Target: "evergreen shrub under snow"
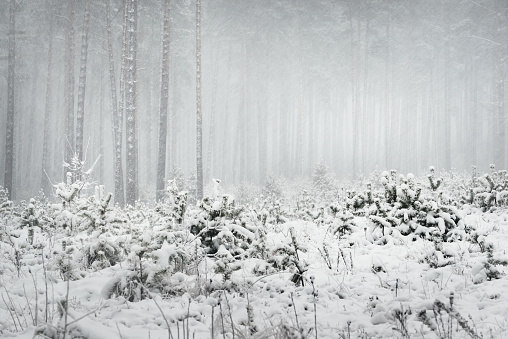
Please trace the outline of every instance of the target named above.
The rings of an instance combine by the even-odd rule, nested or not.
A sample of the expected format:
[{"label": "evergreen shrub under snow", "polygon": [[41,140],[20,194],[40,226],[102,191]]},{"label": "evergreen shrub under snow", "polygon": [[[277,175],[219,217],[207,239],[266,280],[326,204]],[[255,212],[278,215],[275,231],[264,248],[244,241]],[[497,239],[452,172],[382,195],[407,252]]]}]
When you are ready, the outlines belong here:
[{"label": "evergreen shrub under snow", "polygon": [[[15,203],[8,200],[4,189],[0,187],[0,235],[2,286],[7,286],[0,312],[2,333],[31,330],[59,339],[64,333],[92,333],[79,323],[95,322],[106,329],[110,327],[106,320],[67,318],[73,312],[87,313],[97,306],[96,314],[122,314],[128,309],[149,310],[153,330],[170,328],[173,336],[190,327],[202,337],[248,333],[253,336],[264,328],[270,329],[269,338],[281,333],[328,337],[383,333],[388,336],[396,332],[406,337],[422,333],[440,335],[438,326],[443,319],[454,324],[454,332],[475,337],[479,332],[462,312],[468,310],[447,292],[447,281],[462,290],[504,279],[508,260],[493,237],[498,228],[480,226],[481,215],[488,225],[507,224],[508,175],[492,166],[487,174],[479,174],[474,167],[472,174],[444,173],[439,177],[433,167],[422,177],[390,171],[378,172],[365,181],[340,186],[323,163],[317,165],[310,180],[297,182],[270,176],[262,188],[243,183],[241,201],[220,189],[220,180],[214,179],[209,193],[203,200],[193,203],[188,191],[181,190],[182,178],[168,181],[165,197],[153,207],[140,202],[122,209],[112,204],[113,197],[101,186],[90,183],[81,163],[68,164],[69,173],[66,182],[55,185],[53,198],[39,197]],[[411,287],[410,270],[401,271],[402,261],[408,267],[418,267],[427,287]],[[343,312],[344,322],[330,324],[330,318],[319,319],[315,312]],[[76,293],[75,286],[85,286],[89,280],[94,282],[79,301],[68,296],[66,290]],[[365,294],[355,289],[367,282],[376,287]],[[369,253],[384,253],[390,261]],[[435,293],[445,297],[444,302],[433,297]],[[362,319],[355,322],[350,313]]]}]

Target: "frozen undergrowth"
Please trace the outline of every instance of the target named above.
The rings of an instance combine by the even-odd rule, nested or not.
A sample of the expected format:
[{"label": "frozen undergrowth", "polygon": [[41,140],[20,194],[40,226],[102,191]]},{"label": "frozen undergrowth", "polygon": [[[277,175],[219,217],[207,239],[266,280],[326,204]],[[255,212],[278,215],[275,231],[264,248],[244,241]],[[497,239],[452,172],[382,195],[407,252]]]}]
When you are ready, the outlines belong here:
[{"label": "frozen undergrowth", "polygon": [[80,183],[59,184],[61,201],[52,205],[42,198],[15,205],[0,197],[1,236],[0,283],[0,334],[5,337],[16,337],[87,338],[398,338],[500,338],[508,336],[508,280],[505,274],[507,262],[508,212],[504,198],[505,181],[504,172],[492,170],[488,175],[459,176],[447,174],[442,182],[432,171],[428,181],[394,173],[377,173],[370,183],[350,183],[346,189],[309,183],[305,191],[285,193],[274,179],[262,190],[264,197],[239,205],[231,195],[221,194],[217,185],[208,198],[194,206],[187,206],[187,195],[170,182],[165,201],[152,208],[143,205],[122,209],[109,207],[109,197],[99,187],[92,197],[72,193]]}]

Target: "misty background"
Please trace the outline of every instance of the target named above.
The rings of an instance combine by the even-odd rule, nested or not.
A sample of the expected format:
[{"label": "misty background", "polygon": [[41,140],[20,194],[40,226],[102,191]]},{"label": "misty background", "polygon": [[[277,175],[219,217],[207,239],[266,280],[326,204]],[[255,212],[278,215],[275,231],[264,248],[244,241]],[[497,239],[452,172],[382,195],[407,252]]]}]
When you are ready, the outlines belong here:
[{"label": "misty background", "polygon": [[[505,79],[508,60],[508,2],[504,0],[394,0],[330,1],[320,0],[203,0],[201,31],[203,141],[203,168],[205,185],[214,177],[229,185],[246,181],[261,185],[269,174],[294,178],[310,175],[317,163],[322,161],[339,177],[351,178],[386,169],[420,173],[433,164],[438,170],[468,170],[472,164],[486,169],[490,163],[505,169],[506,147]],[[14,110],[14,159],[12,199],[24,199],[36,195],[50,180],[55,183],[63,181],[65,148],[75,148],[74,140],[68,140],[66,115],[69,91],[74,91],[74,111],[78,109],[78,83],[85,5],[90,4],[83,138],[87,168],[101,155],[93,174],[94,181],[105,184],[108,192],[114,189],[113,119],[110,86],[106,0],[15,0],[15,30],[9,29],[13,0],[0,2],[0,174],[5,171],[8,100],[9,46],[15,37]],[[166,163],[166,179],[171,178],[177,168],[187,176],[196,172],[196,1],[171,0],[170,20],[169,100]],[[140,196],[155,198],[158,150],[164,1],[137,0],[136,109],[136,141],[138,149],[138,180]],[[124,17],[124,1],[111,0],[111,27],[117,91],[119,87]],[[68,87],[69,31],[74,35],[74,86]],[[49,151],[47,165],[43,169],[43,146],[46,141]],[[44,134],[45,112],[49,118],[49,130]],[[69,25],[72,6],[75,14],[72,30]]]}]

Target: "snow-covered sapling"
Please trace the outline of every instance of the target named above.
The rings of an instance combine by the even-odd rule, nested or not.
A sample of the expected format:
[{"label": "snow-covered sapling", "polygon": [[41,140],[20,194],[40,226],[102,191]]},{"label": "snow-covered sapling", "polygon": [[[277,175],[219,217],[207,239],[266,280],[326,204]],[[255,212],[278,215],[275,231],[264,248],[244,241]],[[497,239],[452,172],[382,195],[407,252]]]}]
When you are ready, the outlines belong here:
[{"label": "snow-covered sapling", "polygon": [[442,182],[442,178],[440,178],[436,179],[435,174],[435,168],[432,166],[430,166],[429,169],[431,173],[427,176],[429,181],[431,191],[437,191],[440,186]]}]

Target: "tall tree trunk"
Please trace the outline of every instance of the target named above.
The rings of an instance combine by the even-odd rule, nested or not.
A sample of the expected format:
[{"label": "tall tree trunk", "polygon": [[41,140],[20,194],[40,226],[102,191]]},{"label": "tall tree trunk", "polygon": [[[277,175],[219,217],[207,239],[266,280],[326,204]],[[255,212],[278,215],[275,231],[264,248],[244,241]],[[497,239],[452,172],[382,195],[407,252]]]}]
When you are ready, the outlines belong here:
[{"label": "tall tree trunk", "polygon": [[219,54],[219,50],[217,47],[217,53],[214,62],[214,69],[213,82],[211,104],[210,121],[207,156],[207,170],[208,174],[204,177],[212,180],[212,176],[215,175],[214,169],[215,143],[215,124],[217,87],[218,76]]},{"label": "tall tree trunk", "polygon": [[497,76],[496,86],[497,96],[497,123],[498,133],[496,143],[496,151],[495,163],[499,169],[505,169],[506,143],[506,120],[504,107],[505,99],[505,94],[504,81],[506,77],[505,62],[505,54],[503,41],[505,41],[505,37],[500,33],[504,30],[502,26],[506,19],[503,15],[501,6],[503,5],[504,1],[499,1],[497,16],[497,35],[498,35],[496,72]]},{"label": "tall tree trunk", "polygon": [[118,102],[116,86],[116,80],[114,66],[114,56],[113,51],[112,30],[110,0],[107,0],[106,4],[107,16],[108,46],[109,64],[110,85],[112,112],[114,144],[114,172],[115,202],[119,204],[122,208],[124,205],[124,190],[123,177],[122,154],[122,141],[123,109],[118,111]]},{"label": "tall tree trunk", "polygon": [[[99,173],[98,174],[98,181],[100,184],[104,184],[104,128],[104,124],[100,122],[99,127],[99,136],[98,140],[99,144],[99,151],[98,153],[100,157],[99,159],[98,168]],[[104,83],[103,76],[101,73],[100,80],[100,100],[99,117],[99,121],[104,122]]]},{"label": "tall tree trunk", "polygon": [[201,0],[197,0],[196,5],[196,103],[197,107],[196,122],[196,170],[197,188],[196,192],[198,201],[203,198],[203,172],[202,149],[202,122],[201,99],[202,101],[201,88],[202,75],[201,68]]},{"label": "tall tree trunk", "polygon": [[170,0],[165,0],[164,13],[164,20],[162,38],[162,53],[161,76],[160,118],[159,119],[159,142],[158,161],[157,172],[156,195],[156,200],[160,201],[164,196],[166,165],[167,133],[168,109],[169,83],[170,31]]},{"label": "tall tree trunk", "polygon": [[451,170],[451,119],[450,96],[450,57],[451,49],[450,45],[451,33],[451,29],[449,21],[449,5],[445,0],[444,4],[445,8],[444,12],[445,16],[446,33],[445,40],[445,45],[444,86],[444,103],[445,107],[444,118],[444,158],[445,156],[444,166],[446,170]]},{"label": "tall tree trunk", "polygon": [[316,90],[315,88],[316,84],[313,84],[309,86],[310,88],[310,93],[309,98],[307,119],[308,121],[308,134],[307,157],[308,165],[307,172],[311,174],[315,165],[315,161],[314,156],[316,151],[315,148],[314,124],[315,116],[315,94]]},{"label": "tall tree trunk", "polygon": [[[477,122],[478,108],[478,65],[477,56],[474,54],[472,64],[473,69],[472,72],[472,98],[471,123],[470,121],[471,127],[470,140],[477,140],[477,128],[478,120]],[[477,165],[476,143],[473,142],[469,145],[471,153],[471,165]]]},{"label": "tall tree trunk", "polygon": [[369,123],[369,119],[367,119],[367,109],[368,89],[369,85],[368,78],[368,72],[369,50],[370,26],[370,20],[371,19],[367,18],[365,36],[364,64],[363,84],[363,88],[362,119],[362,133],[361,131],[362,139],[362,168],[362,173],[366,173],[367,167],[367,142]]},{"label": "tall tree trunk", "polygon": [[[350,28],[351,50],[351,54],[353,67],[351,67],[352,89],[352,122],[353,126],[352,141],[352,149],[353,153],[352,162],[352,170],[353,178],[357,176],[358,168],[359,145],[360,140],[358,140],[359,121],[359,84],[359,70],[360,66],[358,60],[360,56],[359,51],[359,41],[357,41],[355,45],[352,5],[351,3],[350,8]],[[358,20],[358,34],[360,34],[360,23]]]},{"label": "tall tree trunk", "polygon": [[258,136],[259,140],[258,145],[259,169],[259,183],[263,184],[266,178],[267,166],[267,134],[268,126],[266,119],[266,107],[267,109],[266,100],[260,99],[264,97],[260,94],[263,93],[266,95],[266,89],[261,86],[257,86],[258,94],[257,98],[258,102],[258,122],[257,126],[258,130]]},{"label": "tall tree trunk", "polygon": [[[228,140],[230,133],[230,129],[227,127],[230,121],[229,110],[229,98],[230,94],[231,82],[232,52],[232,48],[231,43],[229,46],[227,74],[224,103],[224,124],[225,128],[224,135],[224,140]],[[221,179],[227,180],[232,166],[228,166],[228,161],[231,157],[229,156],[231,148],[229,144],[223,141],[222,146],[222,153],[225,158],[222,162],[221,172],[222,176]],[[225,156],[228,155],[228,157]]]},{"label": "tall tree trunk", "polygon": [[16,4],[15,0],[10,0],[9,13],[8,51],[8,66],[7,83],[8,91],[7,95],[8,99],[6,129],[6,155],[4,175],[4,186],[8,191],[8,195],[9,199],[13,199],[15,195],[13,191],[13,179],[14,157],[14,134],[15,102],[15,52],[16,48],[15,33],[15,16]]},{"label": "tall tree trunk", "polygon": [[390,77],[391,76],[390,69],[391,60],[390,39],[391,39],[390,32],[391,17],[390,15],[386,28],[386,52],[385,75],[385,114],[384,118],[385,138],[384,142],[385,144],[385,167],[387,171],[391,163],[391,151],[390,147],[391,133],[390,126],[391,128],[390,116],[391,118],[391,97],[390,84],[391,86]]},{"label": "tall tree trunk", "polygon": [[89,22],[90,24],[90,10],[91,0],[87,0],[85,7],[84,18],[84,23],[81,48],[80,69],[78,88],[77,116],[76,137],[76,153],[79,160],[81,161],[85,158],[83,152],[83,143],[84,121],[84,108],[86,88],[86,74],[88,50]]},{"label": "tall tree trunk", "polygon": [[[75,149],[75,130],[74,97],[74,85],[75,81],[74,77],[75,59],[75,30],[74,26],[75,22],[75,8],[76,0],[69,0],[68,9],[68,20],[66,42],[66,54],[65,75],[66,77],[65,82],[66,86],[65,90],[66,98],[66,132],[65,151],[64,158],[66,162],[70,164],[74,155]],[[64,181],[67,177],[66,173],[68,169],[64,168]]]},{"label": "tall tree trunk", "polygon": [[300,66],[301,72],[299,78],[299,91],[298,98],[299,96],[298,111],[297,139],[297,151],[296,155],[297,165],[297,176],[303,176],[304,158],[303,141],[304,143],[304,104],[303,99],[304,95],[303,72],[303,64],[301,56],[300,58]]},{"label": "tall tree trunk", "polygon": [[137,0],[128,0],[128,54],[127,58],[128,62],[126,73],[126,127],[127,149],[127,173],[126,196],[126,204],[133,206],[138,196],[138,159],[136,129],[137,112],[136,101],[136,93],[137,68],[136,64],[137,46]]},{"label": "tall tree trunk", "polygon": [[43,147],[42,165],[41,182],[41,186],[45,195],[48,196],[51,192],[51,183],[48,177],[48,175],[50,164],[49,157],[50,159],[50,151],[49,146],[50,136],[51,114],[51,84],[53,61],[52,54],[53,42],[54,20],[53,16],[50,14],[49,19],[50,26],[49,31],[48,59],[47,70],[46,95],[45,100],[44,126]]}]

